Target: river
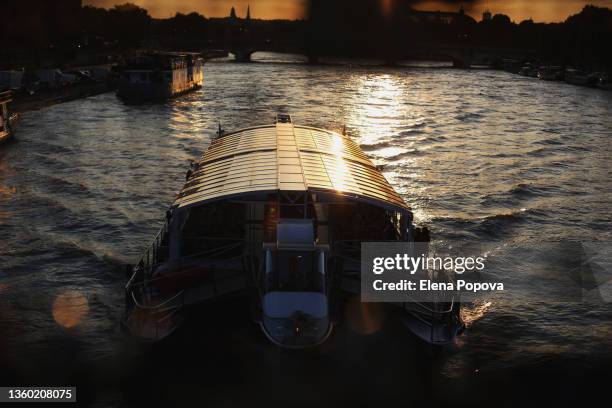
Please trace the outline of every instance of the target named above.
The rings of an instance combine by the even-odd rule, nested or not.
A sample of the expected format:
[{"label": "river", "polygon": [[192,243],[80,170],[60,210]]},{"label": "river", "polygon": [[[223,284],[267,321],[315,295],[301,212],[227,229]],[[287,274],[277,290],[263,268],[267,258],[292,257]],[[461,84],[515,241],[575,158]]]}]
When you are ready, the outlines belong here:
[{"label": "river", "polygon": [[[125,339],[118,326],[123,304],[124,265],[135,261],[153,238],[184,179],[189,160],[200,157],[220,123],[225,131],[272,122],[277,112],[290,112],[295,123],[340,130],[342,126],[383,169],[386,177],[413,208],[416,222],[430,226],[434,240],[475,240],[513,261],[503,247],[534,247],[537,243],[570,240],[604,243],[612,241],[611,181],[612,93],[554,82],[541,81],[492,70],[457,70],[441,67],[383,67],[363,64],[305,65],[298,57],[257,53],[253,64],[239,64],[222,60],[206,63],[204,89],[166,103],[127,107],[111,92],[22,114],[15,140],[0,148],[0,379],[0,385],[77,384],[81,403],[90,406],[133,406],[141,397],[153,404],[160,399],[180,403],[194,398],[207,406],[240,406],[264,398],[307,405],[347,402],[374,403],[384,398],[409,401],[427,398],[454,405],[491,403],[507,381],[516,386],[514,400],[523,401],[544,382],[555,390],[559,402],[578,401],[584,393],[597,391],[597,378],[612,357],[612,299],[559,301],[531,296],[504,299],[493,296],[465,309],[468,328],[451,351],[433,352],[401,329],[343,325],[324,347],[299,356],[269,346],[251,322],[240,320],[241,308],[216,306],[204,315],[188,340],[174,340],[162,346],[142,346]],[[511,267],[522,279],[551,266],[535,257]],[[79,313],[66,312],[66,303],[78,302]]]}]

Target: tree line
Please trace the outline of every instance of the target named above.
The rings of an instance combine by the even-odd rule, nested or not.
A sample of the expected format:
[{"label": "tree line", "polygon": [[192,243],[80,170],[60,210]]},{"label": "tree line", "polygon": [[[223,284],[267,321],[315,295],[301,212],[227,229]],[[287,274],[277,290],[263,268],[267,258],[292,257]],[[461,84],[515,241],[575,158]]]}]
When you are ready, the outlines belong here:
[{"label": "tree line", "polygon": [[542,60],[563,65],[572,65],[608,69],[612,69],[612,55],[609,51],[609,45],[612,41],[612,9],[586,5],[580,13],[570,16],[563,23],[540,23],[529,20],[516,23],[504,14],[493,15],[478,21],[464,13],[419,12],[410,7],[410,1],[390,0],[390,9],[382,10],[378,0],[311,0],[308,20],[286,21],[248,20],[235,16],[223,18],[208,18],[195,12],[187,14],[177,13],[173,18],[155,19],[144,9],[131,3],[120,4],[108,9],[89,6],[74,8],[74,0],[55,0],[51,2],[36,0],[6,0],[5,13],[0,13],[0,29],[5,53],[13,51],[42,52],[78,52],[82,50],[127,50],[137,48],[161,48],[187,50],[200,50],[208,48],[223,48],[238,37],[270,50],[301,52],[309,55],[322,56],[330,55],[398,59],[409,57],[415,49],[440,47],[450,45],[464,47],[483,47],[524,50]]}]

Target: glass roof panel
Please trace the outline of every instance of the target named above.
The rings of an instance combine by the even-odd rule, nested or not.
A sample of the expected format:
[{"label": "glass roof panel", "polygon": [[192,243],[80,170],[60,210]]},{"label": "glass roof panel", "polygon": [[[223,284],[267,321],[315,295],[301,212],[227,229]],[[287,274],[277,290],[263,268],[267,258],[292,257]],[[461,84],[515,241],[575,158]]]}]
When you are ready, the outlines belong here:
[{"label": "glass roof panel", "polygon": [[347,137],[330,131],[285,123],[249,128],[225,135],[214,140],[202,157],[197,168],[179,194],[174,204],[178,208],[220,198],[264,191],[305,191],[312,187],[318,190],[333,190],[371,199],[393,207],[408,209],[407,205],[355,142]]}]

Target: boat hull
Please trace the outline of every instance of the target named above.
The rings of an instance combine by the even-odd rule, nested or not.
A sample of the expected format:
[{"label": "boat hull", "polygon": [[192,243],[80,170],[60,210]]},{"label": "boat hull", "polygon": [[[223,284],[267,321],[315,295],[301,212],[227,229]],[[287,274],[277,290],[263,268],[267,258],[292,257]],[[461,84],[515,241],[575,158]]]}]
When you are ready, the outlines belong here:
[{"label": "boat hull", "polygon": [[0,133],[0,144],[8,140],[12,137],[12,132],[8,131],[3,131],[1,132]]},{"label": "boat hull", "polygon": [[201,88],[203,84],[195,83],[191,83],[181,87],[171,86],[164,84],[137,84],[126,82],[120,84],[116,95],[125,101],[137,103],[152,101],[159,101],[183,95],[190,92],[195,91]]},{"label": "boat hull", "polygon": [[0,144],[12,138],[13,134],[12,128],[15,126],[19,119],[19,115],[17,114],[13,114],[9,116],[8,125],[8,129],[7,129],[0,131]]}]

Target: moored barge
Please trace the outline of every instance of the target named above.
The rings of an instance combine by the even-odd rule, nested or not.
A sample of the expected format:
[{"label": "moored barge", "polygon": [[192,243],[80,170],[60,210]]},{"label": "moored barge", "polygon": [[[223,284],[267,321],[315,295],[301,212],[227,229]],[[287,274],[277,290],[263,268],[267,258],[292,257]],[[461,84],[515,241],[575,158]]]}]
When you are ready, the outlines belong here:
[{"label": "moored barge", "polygon": [[[161,230],[142,258],[130,271],[126,291],[125,327],[134,335],[142,339],[156,341],[169,335],[183,322],[187,308],[231,295],[244,295],[252,298],[254,315],[264,334],[274,344],[288,348],[302,348],[321,344],[331,335],[334,324],[331,303],[348,297],[334,294],[356,295],[360,294],[361,243],[365,241],[411,242],[417,239],[411,209],[355,142],[345,135],[312,127],[293,125],[290,115],[278,115],[275,124],[248,128],[229,133],[220,131],[200,160],[187,174],[187,181],[167,213]],[[412,331],[430,343],[441,344],[451,343],[462,326],[458,303],[447,303],[439,305],[412,303],[394,304]]]},{"label": "moored barge", "polygon": [[15,113],[11,113],[9,109],[9,105],[12,101],[12,94],[9,90],[4,92],[0,92],[0,143],[1,143],[7,140],[12,136],[13,132],[13,127],[17,120],[19,116]]},{"label": "moored barge", "polygon": [[164,53],[158,52],[133,57],[122,67],[117,94],[121,98],[129,102],[138,102],[157,101],[181,95],[202,87],[204,79],[203,68],[204,63],[199,54],[191,53]]}]

